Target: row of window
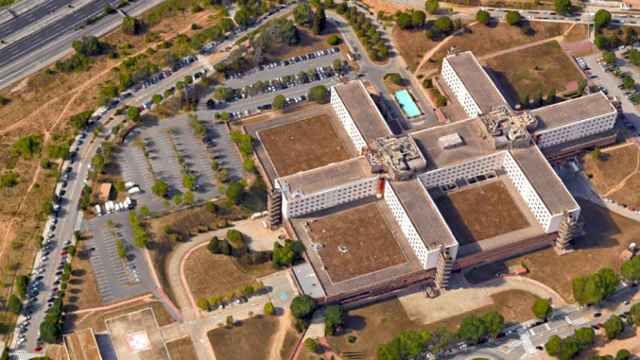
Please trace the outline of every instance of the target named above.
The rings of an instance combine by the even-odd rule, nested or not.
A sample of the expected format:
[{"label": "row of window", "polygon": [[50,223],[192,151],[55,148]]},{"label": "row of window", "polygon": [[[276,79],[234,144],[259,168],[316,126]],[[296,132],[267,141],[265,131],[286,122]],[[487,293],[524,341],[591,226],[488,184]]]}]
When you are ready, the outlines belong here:
[{"label": "row of window", "polygon": [[595,118],[589,121],[575,124],[570,126],[563,127],[556,129],[550,130],[541,134],[538,141],[539,147],[546,147],[555,145],[570,141],[602,132],[611,129],[615,124],[615,114],[600,118]]}]

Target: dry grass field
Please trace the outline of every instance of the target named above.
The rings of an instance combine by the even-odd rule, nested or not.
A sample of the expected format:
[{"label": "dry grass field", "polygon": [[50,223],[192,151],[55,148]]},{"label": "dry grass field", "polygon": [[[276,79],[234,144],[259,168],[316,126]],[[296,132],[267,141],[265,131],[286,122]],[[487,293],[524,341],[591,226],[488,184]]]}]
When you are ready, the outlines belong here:
[{"label": "dry grass field", "polygon": [[228,328],[225,327],[212,330],[208,332],[208,337],[214,350],[217,359],[263,360],[268,358],[270,348],[267,345],[278,328],[278,318],[271,316],[257,316],[243,321],[238,325]]},{"label": "dry grass field", "polygon": [[93,334],[90,329],[87,328],[73,333],[64,337],[64,342],[69,353],[69,357],[72,359],[85,360],[101,360],[101,358],[97,344]]},{"label": "dry grass field", "polygon": [[[501,313],[504,317],[506,322],[520,322],[531,318],[531,307],[537,298],[529,293],[516,290],[511,290],[492,295],[494,304],[438,322],[429,324],[424,324],[411,320],[400,302],[397,298],[349,311],[345,333],[338,336],[328,338],[333,350],[339,354],[349,352],[357,353],[363,359],[375,359],[376,350],[379,345],[390,341],[402,331],[411,330],[423,330],[434,331],[443,326],[451,331],[456,331],[461,320],[465,317],[472,314],[480,314],[495,310]],[[356,343],[348,343],[347,338],[350,334],[357,337]]]},{"label": "dry grass field", "polygon": [[559,94],[577,89],[578,83],[583,77],[567,54],[563,51],[558,42],[554,41],[487,59],[487,64],[506,92],[516,101],[527,95],[532,99],[539,94],[545,96],[553,89]]},{"label": "dry grass field", "polygon": [[[403,263],[407,260],[387,224],[376,203],[369,203],[360,206],[335,213],[316,219],[309,223],[312,242],[324,245],[318,252],[328,272],[331,279],[334,283]],[[342,245],[346,246],[347,252],[340,251],[338,247]]]},{"label": "dry grass field", "polygon": [[187,360],[198,359],[191,338],[187,336],[187,337],[165,343],[167,349],[171,360]]},{"label": "dry grass field", "polygon": [[460,51],[470,50],[479,58],[489,54],[549,38],[559,36],[569,29],[570,24],[543,22],[531,22],[530,24],[536,33],[530,36],[524,35],[519,27],[511,26],[505,23],[500,23],[495,26],[486,26],[481,24],[477,24],[469,27],[471,32],[454,37],[438,50],[432,58],[433,62],[428,62],[416,72],[421,73],[432,71],[438,69],[441,61],[446,54],[449,48],[453,46]]},{"label": "dry grass field", "polygon": [[301,27],[298,28],[298,32],[300,41],[296,46],[283,46],[275,47],[269,51],[269,55],[275,59],[287,59],[291,57],[303,55],[312,52],[333,47],[327,43],[328,37],[334,34],[339,35],[337,28],[332,23],[328,23],[323,33],[319,35],[315,35],[310,31]]},{"label": "dry grass field", "polygon": [[206,246],[194,251],[185,261],[185,275],[194,298],[198,299],[217,295],[222,296],[255,282],[258,277],[266,275],[274,271],[273,267],[270,262],[259,265],[253,266],[250,273],[238,265],[235,259],[231,257],[223,255],[215,255],[209,252]]},{"label": "dry grass field", "polygon": [[424,55],[438,44],[438,42],[431,40],[426,36],[424,31],[411,31],[403,30],[396,26],[392,30],[392,36],[400,54],[405,60],[410,71],[415,71],[420,63]]},{"label": "dry grass field", "polygon": [[[0,107],[0,174],[10,169],[20,175],[18,184],[12,188],[0,189],[0,196],[3,200],[0,204],[0,270],[4,287],[1,296],[6,297],[17,272],[25,271],[23,266],[32,263],[38,239],[46,216],[42,210],[47,200],[51,198],[57,175],[57,164],[52,165],[52,170],[40,169],[40,161],[47,158],[47,145],[68,138],[72,132],[68,119],[76,113],[94,108],[98,101],[98,85],[116,77],[113,68],[118,65],[124,57],[142,53],[162,40],[174,36],[179,32],[192,33],[191,24],[196,23],[203,27],[212,25],[221,17],[210,9],[194,14],[189,11],[166,13],[159,22],[152,25],[148,30],[160,34],[158,42],[152,43],[145,41],[145,36],[125,36],[118,28],[101,39],[117,47],[120,58],[114,59],[102,56],[95,59],[87,71],[63,74],[56,72],[52,66],[0,91],[0,95],[9,99],[9,104]],[[29,159],[19,159],[11,155],[11,147],[19,137],[30,134],[39,136],[43,144],[41,153]],[[12,323],[14,315],[1,312],[0,319],[3,323]],[[160,50],[152,61],[160,61],[163,57]]]},{"label": "dry grass field", "polygon": [[461,245],[483,240],[523,228],[529,225],[526,219],[514,201],[505,184],[501,181],[492,181],[492,182],[447,194],[442,196],[435,200],[438,207]]},{"label": "dry grass field", "polygon": [[279,176],[284,176],[336,162],[348,159],[348,153],[341,141],[328,116],[318,116],[280,126],[259,131],[260,138]]},{"label": "dry grass field", "polygon": [[600,195],[612,199],[620,204],[624,204],[632,208],[640,208],[640,150],[637,144],[633,143],[623,145],[601,150],[601,157],[598,159],[589,154],[583,156],[582,161],[585,171],[591,182]]},{"label": "dry grass field", "polygon": [[572,300],[571,282],[573,278],[585,275],[604,267],[610,267],[618,271],[622,261],[620,254],[632,242],[637,241],[640,237],[640,224],[610,212],[589,202],[578,200],[582,210],[582,217],[586,220],[584,226],[585,236],[574,240],[575,251],[559,257],[551,248],[508,260],[507,266],[525,264],[530,272],[527,276],[546,284],[558,292],[567,300]]}]

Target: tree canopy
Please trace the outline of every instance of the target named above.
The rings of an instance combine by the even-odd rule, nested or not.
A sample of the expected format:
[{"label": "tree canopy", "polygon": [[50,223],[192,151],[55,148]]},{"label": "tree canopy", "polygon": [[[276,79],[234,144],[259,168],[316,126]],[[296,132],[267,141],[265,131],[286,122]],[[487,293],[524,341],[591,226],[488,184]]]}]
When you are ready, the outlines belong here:
[{"label": "tree canopy", "polygon": [[300,319],[305,319],[310,318],[316,308],[316,304],[315,300],[308,295],[297,295],[292,301],[290,305],[290,309],[295,318]]},{"label": "tree canopy", "polygon": [[532,307],[532,311],[534,315],[535,316],[540,319],[545,320],[551,315],[552,311],[551,305],[551,301],[549,299],[545,299],[539,298],[534,303]]},{"label": "tree canopy", "polygon": [[313,87],[309,90],[308,95],[309,100],[319,103],[323,104],[328,102],[329,100],[329,92],[325,86],[321,85],[318,85]]},{"label": "tree canopy", "polygon": [[555,0],[554,3],[556,12],[560,14],[565,15],[571,13],[572,9],[571,1],[569,0]]},{"label": "tree canopy", "polygon": [[514,26],[519,24],[521,20],[521,16],[519,12],[517,11],[509,10],[511,11],[507,11],[505,18],[506,22],[510,25]]},{"label": "tree canopy", "polygon": [[603,325],[607,338],[610,340],[617,338],[621,335],[624,330],[625,325],[621,318],[616,315],[612,315]]},{"label": "tree canopy", "polygon": [[432,14],[436,13],[439,8],[439,1],[437,0],[427,0],[425,3],[425,11],[430,14]]},{"label": "tree canopy", "polygon": [[491,17],[489,12],[484,10],[478,10],[475,17],[476,21],[477,21],[485,25],[489,24]]},{"label": "tree canopy", "polygon": [[611,20],[611,15],[608,11],[603,9],[599,9],[595,14],[594,19],[594,25],[596,29],[598,29],[602,27],[607,26]]},{"label": "tree canopy", "polygon": [[346,315],[346,311],[344,309],[341,305],[328,305],[325,310],[324,320],[325,324],[325,334],[331,336],[335,335],[337,328],[342,327],[344,323]]}]

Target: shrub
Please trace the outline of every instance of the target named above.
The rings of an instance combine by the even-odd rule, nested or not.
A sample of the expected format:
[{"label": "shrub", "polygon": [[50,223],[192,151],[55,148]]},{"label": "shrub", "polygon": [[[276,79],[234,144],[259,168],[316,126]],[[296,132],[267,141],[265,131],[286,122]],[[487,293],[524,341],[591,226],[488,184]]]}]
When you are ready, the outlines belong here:
[{"label": "shrub", "polygon": [[275,312],[275,308],[272,302],[267,302],[264,306],[263,310],[264,314],[265,315],[269,316],[274,314]]},{"label": "shrub", "polygon": [[327,43],[332,46],[335,46],[341,43],[341,38],[334,34],[332,35],[330,35],[327,40]]},{"label": "shrub", "polygon": [[321,348],[321,347],[318,341],[312,338],[306,338],[304,342],[305,348],[311,352],[316,354],[320,352]]},{"label": "shrub", "polygon": [[314,101],[318,103],[323,104],[327,103],[329,100],[329,93],[326,87],[322,85],[318,85],[313,87],[309,90],[308,96],[309,100]]}]

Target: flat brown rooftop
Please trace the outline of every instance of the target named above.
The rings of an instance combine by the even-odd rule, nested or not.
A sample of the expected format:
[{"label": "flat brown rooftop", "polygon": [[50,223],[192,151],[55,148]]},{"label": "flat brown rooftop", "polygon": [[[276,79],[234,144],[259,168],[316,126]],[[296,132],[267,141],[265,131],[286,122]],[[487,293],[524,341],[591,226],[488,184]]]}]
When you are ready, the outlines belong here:
[{"label": "flat brown rooftop", "polygon": [[[491,154],[496,152],[490,136],[479,118],[465,120],[412,133],[409,135],[414,139],[426,158],[429,170],[446,166]],[[442,137],[453,134],[458,134],[463,143],[461,145],[447,149],[443,148],[438,140]]]},{"label": "flat brown rooftop", "polygon": [[300,119],[300,115],[296,118],[294,114],[263,124],[252,125],[246,129],[250,134],[254,132],[261,144],[257,150],[258,156],[272,168],[272,173],[268,173],[273,179],[348,159],[352,157],[355,151],[351,149],[352,145],[344,141],[347,135],[333,117],[333,113],[327,114],[316,114],[309,117]]},{"label": "flat brown rooftop", "polygon": [[483,113],[487,113],[501,106],[508,106],[508,104],[491,79],[484,69],[470,51],[468,51],[451,56],[445,58],[449,63],[462,82],[473,99]]},{"label": "flat brown rooftop", "polygon": [[515,197],[517,193],[513,190],[513,196],[507,188],[505,181],[509,181],[507,177],[503,179],[493,180],[464,188],[460,190],[439,196],[435,201],[456,238],[461,246],[485,240],[503,234],[522,229],[531,226],[523,211],[516,203]]},{"label": "flat brown rooftop", "polygon": [[537,131],[543,131],[567,125],[574,122],[616,112],[616,110],[603,92],[601,92],[588,95],[547,106],[531,111],[530,114],[539,120]]},{"label": "flat brown rooftop", "polygon": [[298,238],[305,244],[310,261],[327,296],[349,293],[400,277],[422,271],[419,261],[393,218],[390,210],[382,200],[364,200],[357,203],[331,209],[289,220]]}]

